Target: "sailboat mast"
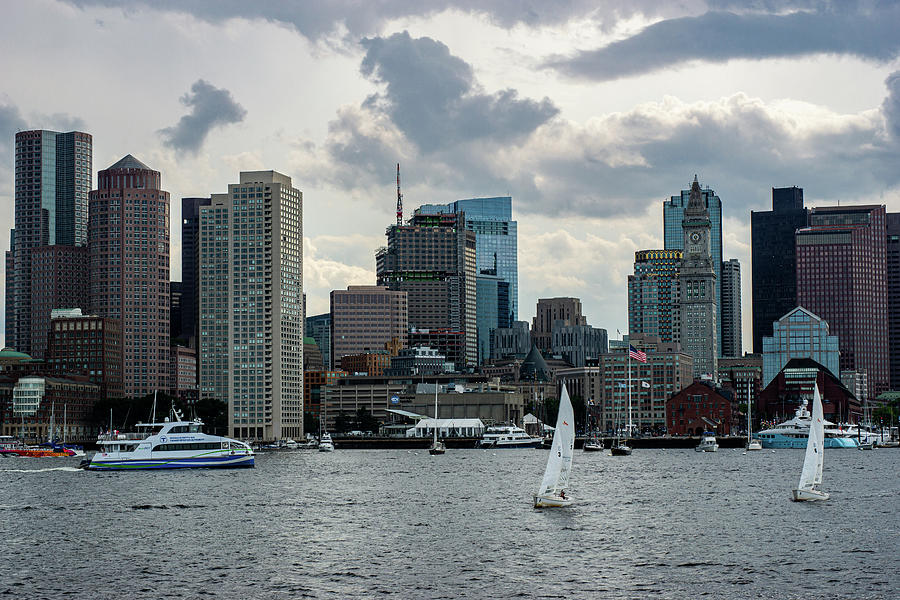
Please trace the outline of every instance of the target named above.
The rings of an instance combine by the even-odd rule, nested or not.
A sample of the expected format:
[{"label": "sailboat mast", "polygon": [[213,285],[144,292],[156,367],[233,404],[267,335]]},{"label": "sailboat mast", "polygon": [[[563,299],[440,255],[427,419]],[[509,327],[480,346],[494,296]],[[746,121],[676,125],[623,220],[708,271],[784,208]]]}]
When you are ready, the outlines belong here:
[{"label": "sailboat mast", "polygon": [[629,345],[628,360],[628,386],[627,409],[628,413],[627,426],[627,433],[629,437],[632,431],[631,396],[631,356],[630,347]]},{"label": "sailboat mast", "polygon": [[747,389],[747,419],[748,423],[747,440],[749,445],[751,438],[752,427],[751,418],[751,381],[748,376]]},{"label": "sailboat mast", "polygon": [[67,404],[64,404],[64,418],[63,437],[62,441],[64,445],[65,444],[67,440]]},{"label": "sailboat mast", "polygon": [[434,443],[436,447],[438,437],[437,428],[438,410],[437,406],[438,398],[438,383],[436,380],[435,385],[435,396],[434,419],[435,419],[434,426]]},{"label": "sailboat mast", "polygon": [[48,442],[51,443],[53,442],[53,438],[55,425],[55,401],[52,401],[51,406],[51,412],[49,428],[48,435]]}]

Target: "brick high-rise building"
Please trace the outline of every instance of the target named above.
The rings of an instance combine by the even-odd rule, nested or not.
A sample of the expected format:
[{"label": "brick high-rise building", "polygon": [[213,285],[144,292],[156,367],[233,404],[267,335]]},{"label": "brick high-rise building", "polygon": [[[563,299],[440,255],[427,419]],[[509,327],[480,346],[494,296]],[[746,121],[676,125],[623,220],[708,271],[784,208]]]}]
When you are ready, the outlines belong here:
[{"label": "brick high-rise building", "polygon": [[88,248],[84,246],[51,245],[35,247],[31,253],[31,270],[32,274],[31,295],[32,316],[31,323],[31,333],[33,357],[44,358],[47,346],[52,312],[54,309],[77,308],[87,311],[90,305],[89,271],[90,259]]},{"label": "brick high-rise building", "polygon": [[169,266],[170,236],[169,194],[161,189],[160,172],[152,169],[129,154],[113,165],[98,173],[97,189],[90,193],[90,218],[89,222],[91,290],[91,310],[99,316],[120,319],[123,339],[124,391],[129,398],[169,389],[170,369],[170,274]]},{"label": "brick high-rise building", "polygon": [[345,370],[341,362],[343,356],[385,349],[385,344],[396,338],[403,348],[407,346],[408,312],[406,292],[391,290],[383,286],[350,286],[345,290],[333,290],[330,295],[331,308],[330,317],[332,335],[330,364]]},{"label": "brick high-rise building", "polygon": [[[388,246],[377,251],[376,256],[378,284],[393,290],[407,292],[409,326],[421,329],[448,329],[465,332],[465,366],[474,367],[477,362],[476,287],[476,234],[465,229],[465,216],[461,213],[446,214],[416,214],[407,225],[392,225],[386,230]],[[332,343],[336,346],[338,341],[335,337]]]},{"label": "brick high-rise building", "polygon": [[[45,305],[32,306],[32,282],[35,278],[32,272],[32,251],[42,246],[83,246],[87,245],[88,195],[91,189],[92,165],[92,136],[82,132],[62,133],[44,130],[20,131],[15,136],[15,228],[11,233],[10,248],[6,256],[6,345],[39,358],[35,351],[33,335],[39,338],[37,352],[42,353],[45,346],[49,311]],[[31,323],[36,317],[41,323],[35,331]],[[56,281],[51,287],[60,288],[69,284]]]},{"label": "brick high-rise building", "polygon": [[763,337],[772,335],[772,324],[797,306],[795,231],[808,225],[808,213],[803,204],[803,189],[796,187],[772,189],[772,211],[751,211],[751,241],[752,262],[751,267],[753,346],[753,353],[761,353],[763,349]]},{"label": "brick high-rise building", "polygon": [[46,360],[49,369],[63,375],[76,374],[88,377],[91,382],[99,386],[100,398],[120,398],[124,395],[123,378],[123,356],[122,333],[118,319],[104,318],[93,315],[84,315],[79,309],[63,310],[58,309],[53,311],[49,332]]},{"label": "brick high-rise building", "polygon": [[201,206],[199,242],[200,304],[199,382],[201,398],[215,398],[229,403],[229,435],[244,439],[272,440],[303,437],[303,302],[302,277],[302,193],[292,186],[291,178],[275,171],[240,172],[239,183],[229,184],[227,193],[213,195],[209,206]]},{"label": "brick high-rise building", "polygon": [[886,275],[886,234],[884,205],[857,205],[813,208],[809,216],[809,226],[796,231],[797,303],[828,322],[831,334],[839,337],[840,371],[866,371],[868,380],[868,396],[874,398],[889,388],[888,297]]}]

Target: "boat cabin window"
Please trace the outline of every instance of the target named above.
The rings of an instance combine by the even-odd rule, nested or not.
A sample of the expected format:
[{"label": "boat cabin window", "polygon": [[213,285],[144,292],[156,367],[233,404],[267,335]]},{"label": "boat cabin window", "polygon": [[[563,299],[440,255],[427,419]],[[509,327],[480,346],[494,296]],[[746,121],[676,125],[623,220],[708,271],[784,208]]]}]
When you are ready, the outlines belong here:
[{"label": "boat cabin window", "polygon": [[189,425],[190,429],[190,433],[202,433],[200,424],[193,423]]},{"label": "boat cabin window", "polygon": [[189,432],[189,426],[187,425],[177,425],[172,427],[169,431],[169,433],[185,433]]},{"label": "boat cabin window", "polygon": [[220,442],[207,442],[205,443],[175,443],[159,444],[153,447],[153,451],[175,451],[198,450],[207,450],[220,449]]}]

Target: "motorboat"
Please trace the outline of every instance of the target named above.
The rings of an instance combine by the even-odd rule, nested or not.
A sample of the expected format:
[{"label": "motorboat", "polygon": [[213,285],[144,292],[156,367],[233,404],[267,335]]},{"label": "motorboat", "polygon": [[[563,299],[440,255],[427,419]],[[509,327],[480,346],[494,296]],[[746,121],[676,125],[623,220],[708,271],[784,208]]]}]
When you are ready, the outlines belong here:
[{"label": "motorboat", "polygon": [[595,436],[591,436],[590,438],[586,439],[583,445],[583,451],[588,452],[593,452],[602,451],[604,448],[603,444],[601,440]]},{"label": "motorboat", "polygon": [[746,450],[751,451],[763,450],[763,447],[759,439],[753,438],[747,443]]},{"label": "motorboat", "polygon": [[44,443],[37,445],[27,445],[23,443],[18,439],[12,436],[0,436],[0,456],[35,457],[72,457],[83,456],[84,452],[79,448],[67,445],[54,443]]},{"label": "motorboat", "polygon": [[716,452],[719,447],[715,434],[711,432],[705,432],[701,438],[700,444],[694,448],[698,452]]},{"label": "motorboat", "polygon": [[255,454],[248,444],[231,438],[202,433],[203,422],[199,419],[185,420],[173,407],[172,412],[173,418],[166,417],[162,422],[137,423],[135,432],[121,433],[115,431],[99,435],[97,442],[99,449],[84,467],[89,470],[134,470],[188,468],[229,468],[254,466]]},{"label": "motorboat", "polygon": [[[794,417],[771,428],[762,430],[755,434],[765,449],[787,449],[791,448],[800,449],[806,448],[811,422],[811,415],[807,407],[808,403],[805,399],[797,409]],[[824,448],[855,448],[859,445],[857,438],[848,436],[846,431],[823,419],[824,443]]]},{"label": "motorboat", "polygon": [[318,449],[319,452],[334,452],[335,448],[331,435],[327,432],[323,432],[319,440]]},{"label": "motorboat", "polygon": [[612,446],[611,451],[611,456],[630,456],[632,453],[632,448],[623,441]]},{"label": "motorboat", "polygon": [[530,436],[524,429],[513,424],[506,424],[488,427],[485,431],[482,438],[477,445],[482,448],[534,448],[542,446],[543,439]]}]

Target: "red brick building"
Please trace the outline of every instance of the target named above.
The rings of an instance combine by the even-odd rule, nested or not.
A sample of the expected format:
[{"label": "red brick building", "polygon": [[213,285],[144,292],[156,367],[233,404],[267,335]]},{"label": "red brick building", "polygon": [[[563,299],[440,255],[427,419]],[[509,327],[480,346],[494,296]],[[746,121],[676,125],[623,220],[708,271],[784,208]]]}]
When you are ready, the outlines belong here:
[{"label": "red brick building", "polygon": [[52,309],[79,308],[87,312],[89,304],[89,252],[87,247],[52,245],[33,248],[31,252],[31,324],[32,356],[37,359],[44,358],[47,348]]},{"label": "red brick building", "polygon": [[814,384],[818,385],[822,398],[824,415],[827,420],[838,423],[858,422],[862,412],[859,400],[824,366],[809,358],[796,358],[790,360],[781,371],[759,395],[753,411],[762,419],[777,423],[793,417],[797,409],[804,401],[812,398]]},{"label": "red brick building", "polygon": [[737,413],[731,398],[723,394],[724,390],[714,389],[705,382],[695,381],[670,398],[666,403],[666,416],[667,430],[670,435],[699,435],[706,431],[715,431],[716,435],[730,435],[734,428],[734,419]]},{"label": "red brick building", "polygon": [[94,315],[82,315],[78,309],[69,311],[56,311],[50,326],[46,359],[47,368],[60,376],[75,374],[83,375],[99,387],[99,398],[120,398],[124,396],[123,373],[123,344],[120,324],[117,319],[105,318]]}]

